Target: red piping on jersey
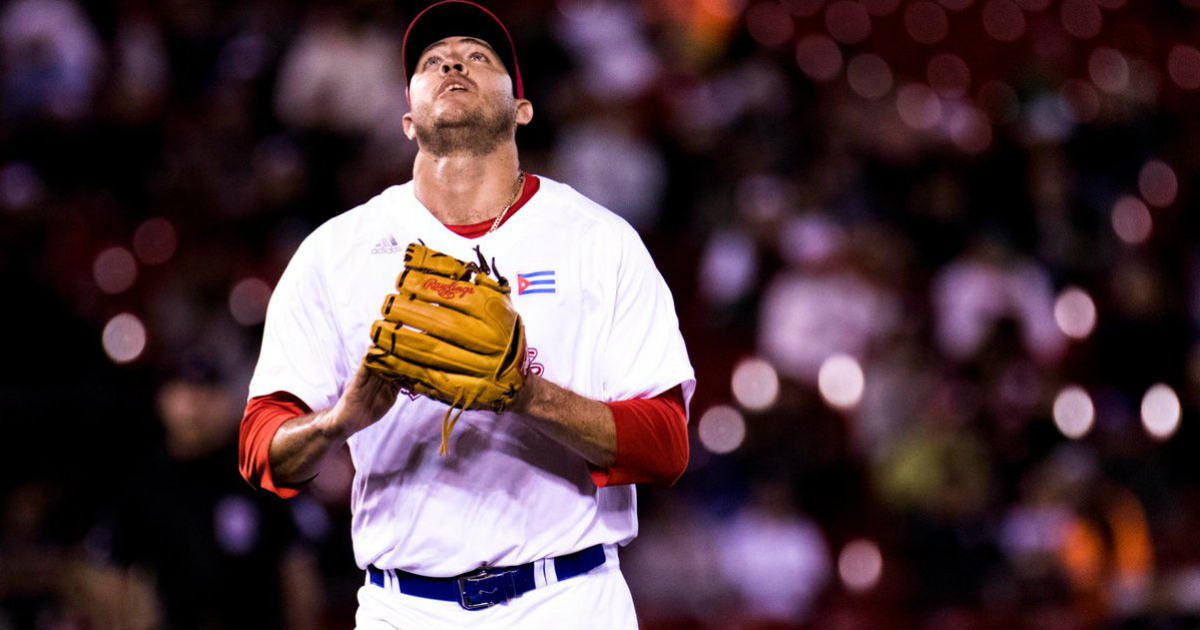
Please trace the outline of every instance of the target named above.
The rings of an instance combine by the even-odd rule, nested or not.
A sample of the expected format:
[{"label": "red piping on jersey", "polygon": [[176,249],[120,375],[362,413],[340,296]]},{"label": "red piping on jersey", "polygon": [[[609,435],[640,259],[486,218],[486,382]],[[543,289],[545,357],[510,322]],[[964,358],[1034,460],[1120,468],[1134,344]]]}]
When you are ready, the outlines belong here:
[{"label": "red piping on jersey", "polygon": [[[540,180],[536,175],[527,174],[521,193],[501,221],[501,226],[513,217],[517,212],[540,188]],[[446,225],[446,227],[460,236],[473,239],[481,237],[488,233],[495,219],[494,217],[478,223],[457,225]]]},{"label": "red piping on jersey", "polygon": [[647,483],[664,486],[673,485],[687,468],[689,450],[687,426],[688,420],[681,386],[677,386],[653,398],[628,400],[606,403],[613,414],[617,436],[616,451],[613,464],[606,469],[593,467],[590,474],[598,487],[637,483]]},{"label": "red piping on jersey", "polygon": [[312,410],[300,399],[284,390],[249,400],[239,430],[239,469],[242,475],[251,485],[262,488],[285,498],[296,496],[303,484],[294,486],[276,483],[271,472],[269,455],[271,443],[278,429],[290,419],[310,414]]}]

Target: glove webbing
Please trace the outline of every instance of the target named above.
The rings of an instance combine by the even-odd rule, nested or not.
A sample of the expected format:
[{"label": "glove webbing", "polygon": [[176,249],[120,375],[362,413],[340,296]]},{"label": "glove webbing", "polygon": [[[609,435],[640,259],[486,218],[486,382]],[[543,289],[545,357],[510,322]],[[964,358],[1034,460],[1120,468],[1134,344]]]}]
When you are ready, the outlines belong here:
[{"label": "glove webbing", "polygon": [[[465,396],[463,391],[460,387],[456,393],[455,399],[446,413],[443,419],[441,438],[441,442],[439,448],[439,456],[446,456],[448,453],[448,441],[451,433],[458,420],[464,411],[473,404],[482,389],[477,389],[469,395],[465,401],[461,399]],[[460,401],[462,402],[462,407],[458,408]]]}]

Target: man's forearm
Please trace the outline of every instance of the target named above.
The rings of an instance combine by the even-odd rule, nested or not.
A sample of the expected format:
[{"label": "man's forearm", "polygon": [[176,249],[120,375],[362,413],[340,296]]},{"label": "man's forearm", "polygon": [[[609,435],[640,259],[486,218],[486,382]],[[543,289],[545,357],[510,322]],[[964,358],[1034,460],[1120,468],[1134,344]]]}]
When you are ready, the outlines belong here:
[{"label": "man's forearm", "polygon": [[616,428],[611,410],[605,403],[589,399],[539,377],[534,376],[529,379],[514,410],[524,414],[535,429],[571,449],[595,466],[604,467],[611,465],[616,452]]},{"label": "man's forearm", "polygon": [[272,476],[277,482],[285,484],[299,484],[316,476],[326,458],[344,444],[348,436],[331,421],[332,410],[324,410],[289,420],[279,428],[271,442],[269,456]]},{"label": "man's forearm", "polygon": [[339,448],[355,433],[378,421],[394,404],[399,391],[398,383],[381,378],[361,363],[354,376],[350,380],[346,389],[331,409],[291,419],[279,428],[272,439],[269,450],[269,461],[273,478],[281,483],[296,484],[312,479],[318,472],[325,459]]}]

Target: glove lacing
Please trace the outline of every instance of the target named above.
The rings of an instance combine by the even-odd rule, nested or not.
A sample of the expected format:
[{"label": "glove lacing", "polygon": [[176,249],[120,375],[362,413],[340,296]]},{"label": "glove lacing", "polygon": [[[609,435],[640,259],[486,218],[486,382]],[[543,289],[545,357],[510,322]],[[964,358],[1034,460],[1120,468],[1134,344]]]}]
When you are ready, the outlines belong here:
[{"label": "glove lacing", "polygon": [[[484,388],[478,388],[469,394],[465,394],[464,389],[460,388],[456,392],[455,398],[443,419],[439,455],[446,456],[448,452],[449,437],[454,427],[464,411],[471,406]],[[461,409],[457,406],[462,402]],[[463,400],[465,395],[466,400]]]}]

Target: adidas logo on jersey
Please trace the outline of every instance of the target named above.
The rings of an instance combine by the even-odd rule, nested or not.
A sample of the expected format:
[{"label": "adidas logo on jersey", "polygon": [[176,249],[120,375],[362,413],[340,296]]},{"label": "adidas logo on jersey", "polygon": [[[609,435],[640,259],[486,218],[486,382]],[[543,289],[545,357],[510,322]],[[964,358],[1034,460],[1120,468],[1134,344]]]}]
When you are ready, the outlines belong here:
[{"label": "adidas logo on jersey", "polygon": [[393,236],[389,234],[388,236],[380,240],[371,250],[371,254],[393,254],[399,252],[401,248]]}]

